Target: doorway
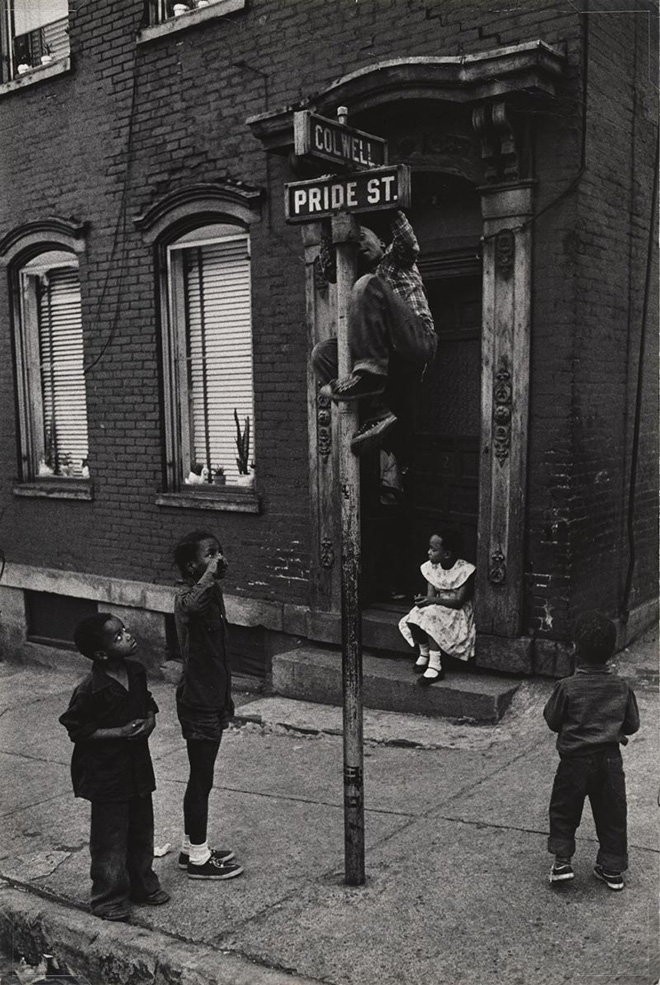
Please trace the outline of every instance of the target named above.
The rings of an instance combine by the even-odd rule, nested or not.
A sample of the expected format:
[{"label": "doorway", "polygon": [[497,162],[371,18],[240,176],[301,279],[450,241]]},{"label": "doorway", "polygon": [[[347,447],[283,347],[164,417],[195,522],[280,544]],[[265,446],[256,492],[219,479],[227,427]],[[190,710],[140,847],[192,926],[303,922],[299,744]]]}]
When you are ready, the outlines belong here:
[{"label": "doorway", "polygon": [[413,186],[414,211],[409,214],[420,243],[419,264],[438,336],[438,352],[420,382],[418,374],[401,386],[401,380],[394,379],[393,389],[404,393],[403,405],[396,409],[402,422],[387,449],[362,461],[362,593],[364,606],[399,609],[410,607],[412,596],[425,589],[419,568],[426,557],[429,535],[447,526],[461,533],[463,557],[475,563],[478,525],[482,290],[481,259],[479,253],[480,211],[477,190],[463,180],[445,176],[422,175]]}]

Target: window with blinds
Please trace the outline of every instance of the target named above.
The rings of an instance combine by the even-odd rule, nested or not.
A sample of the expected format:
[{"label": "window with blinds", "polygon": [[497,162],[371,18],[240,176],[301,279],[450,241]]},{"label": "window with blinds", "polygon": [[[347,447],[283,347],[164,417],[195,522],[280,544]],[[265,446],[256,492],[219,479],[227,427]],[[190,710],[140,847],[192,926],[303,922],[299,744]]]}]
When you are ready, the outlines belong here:
[{"label": "window with blinds", "polygon": [[223,236],[210,240],[208,228],[205,239],[184,238],[170,247],[170,271],[179,397],[180,431],[180,478],[185,486],[234,485],[249,484],[252,480],[255,456],[250,261],[248,236],[241,228],[222,226]]},{"label": "window with blinds", "polygon": [[69,56],[69,0],[0,0],[0,42],[2,53],[1,81],[6,81]]},{"label": "window with blinds", "polygon": [[86,393],[83,359],[83,343],[80,284],[77,264],[72,258],[63,263],[51,263],[59,254],[41,255],[20,270],[22,339],[28,426],[30,430],[31,468],[32,477],[88,477],[88,435]]}]

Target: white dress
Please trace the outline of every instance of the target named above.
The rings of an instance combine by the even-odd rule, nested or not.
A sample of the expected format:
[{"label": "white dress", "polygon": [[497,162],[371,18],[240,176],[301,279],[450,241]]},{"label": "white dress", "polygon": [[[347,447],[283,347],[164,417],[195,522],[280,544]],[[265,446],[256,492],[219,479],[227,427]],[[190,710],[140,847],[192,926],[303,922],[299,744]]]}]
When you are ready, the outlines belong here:
[{"label": "white dress", "polygon": [[[416,605],[399,623],[399,630],[410,645],[414,647],[415,643],[409,628],[410,623],[419,627],[429,635],[447,655],[466,661],[474,656],[475,644],[475,632],[473,606],[472,600],[467,600],[461,608],[457,609],[437,604],[420,608]],[[427,582],[437,589],[444,590],[454,590],[460,588],[476,569],[472,563],[458,559],[450,569],[445,569],[439,564],[432,564],[429,560],[421,565],[421,572]]]}]

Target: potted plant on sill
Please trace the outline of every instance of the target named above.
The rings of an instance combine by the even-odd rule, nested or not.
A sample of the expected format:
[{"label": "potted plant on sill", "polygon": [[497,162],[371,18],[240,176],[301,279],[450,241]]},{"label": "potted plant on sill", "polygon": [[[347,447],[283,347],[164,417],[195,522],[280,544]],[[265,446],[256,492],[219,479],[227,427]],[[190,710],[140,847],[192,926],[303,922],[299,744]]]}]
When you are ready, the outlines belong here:
[{"label": "potted plant on sill", "polygon": [[52,63],[53,59],[52,50],[48,44],[44,44],[42,52],[40,59],[41,65],[45,66]]},{"label": "potted plant on sill", "polygon": [[250,472],[249,464],[250,462],[250,417],[246,416],[243,431],[241,428],[236,408],[234,408],[234,416],[237,434],[236,439],[236,444],[238,455],[236,462],[239,474],[236,481],[239,486],[252,486],[254,482],[254,476]]}]

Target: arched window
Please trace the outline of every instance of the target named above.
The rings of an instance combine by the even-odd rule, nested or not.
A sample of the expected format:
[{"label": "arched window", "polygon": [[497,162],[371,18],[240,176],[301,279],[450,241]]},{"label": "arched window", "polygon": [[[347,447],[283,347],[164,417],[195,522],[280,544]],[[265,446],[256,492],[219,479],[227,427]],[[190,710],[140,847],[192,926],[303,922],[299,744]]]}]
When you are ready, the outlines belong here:
[{"label": "arched window", "polygon": [[228,223],[214,223],[194,228],[166,246],[169,319],[166,350],[171,390],[179,418],[178,475],[174,478],[177,486],[239,485],[251,475],[255,463],[250,250],[249,234],[242,226]]},{"label": "arched window", "polygon": [[83,354],[83,338],[78,257],[67,249],[45,248],[40,252],[32,252],[29,259],[19,260],[13,270],[16,363],[21,441],[22,480],[89,477],[87,409]]},{"label": "arched window", "polygon": [[160,298],[160,325],[163,377],[163,399],[166,464],[162,505],[203,505],[208,508],[258,512],[258,497],[246,495],[254,485],[258,445],[255,441],[250,239],[250,225],[259,221],[259,203],[263,191],[236,181],[187,186],[155,202],[144,214],[135,218],[135,224],[155,250]]}]

